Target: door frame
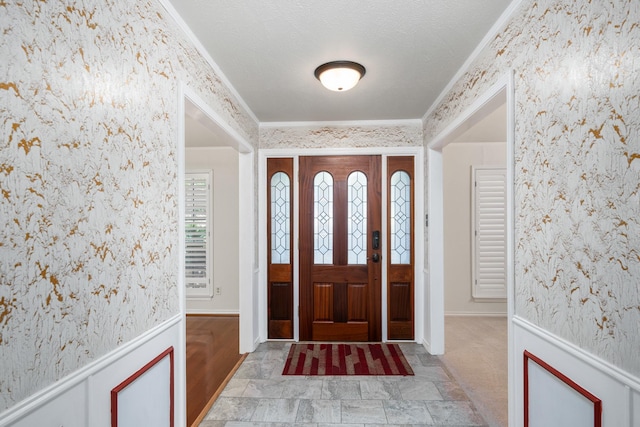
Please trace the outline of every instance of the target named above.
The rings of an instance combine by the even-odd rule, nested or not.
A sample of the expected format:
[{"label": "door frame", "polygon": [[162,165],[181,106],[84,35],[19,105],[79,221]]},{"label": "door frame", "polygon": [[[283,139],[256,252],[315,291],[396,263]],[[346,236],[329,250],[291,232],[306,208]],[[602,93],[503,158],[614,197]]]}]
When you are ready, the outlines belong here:
[{"label": "door frame", "polygon": [[506,264],[507,286],[508,356],[508,411],[509,425],[515,425],[516,390],[515,385],[515,364],[516,356],[513,335],[513,320],[515,313],[515,278],[514,274],[515,244],[515,193],[514,189],[515,171],[515,88],[513,71],[510,70],[485,92],[478,97],[441,132],[431,140],[426,143],[428,168],[428,213],[429,217],[428,238],[428,266],[430,272],[428,278],[430,298],[429,307],[430,313],[425,325],[426,333],[431,349],[431,354],[443,354],[445,338],[444,331],[444,263],[443,246],[444,242],[443,223],[443,170],[442,149],[501,105],[506,102],[507,197],[506,206],[506,234],[507,256]]},{"label": "door frame", "polygon": [[[185,172],[185,114],[189,114],[215,134],[220,140],[220,145],[233,148],[238,152],[238,182],[239,198],[238,207],[240,224],[255,224],[254,195],[254,147],[219,114],[194,90],[184,82],[180,82],[177,93],[178,97],[177,138],[176,142],[178,169],[177,183],[178,187],[178,236],[184,236],[185,206],[184,198]],[[238,278],[239,306],[239,349],[240,353],[253,352],[259,343],[258,331],[255,325],[257,321],[255,317],[256,272],[254,267],[255,239],[253,227],[241,227],[238,234],[239,252]],[[184,239],[180,238],[178,244],[179,263],[178,282],[178,289],[180,301],[180,313],[186,316],[186,294],[184,286],[184,260],[185,254]],[[180,336],[181,343],[186,343],[186,337]],[[179,367],[186,372],[186,365]],[[186,383],[178,386],[186,388]]]},{"label": "door frame", "polygon": [[[267,158],[294,158],[293,196],[293,246],[292,250],[294,299],[294,341],[299,341],[299,228],[299,197],[298,162],[300,156],[339,156],[362,155],[382,155],[381,175],[383,179],[382,186],[382,236],[387,234],[387,197],[386,178],[387,170],[386,159],[390,156],[415,156],[415,162],[415,231],[415,301],[414,305],[415,321],[415,342],[424,344],[424,314],[427,308],[420,304],[424,301],[424,263],[425,231],[423,218],[425,210],[424,187],[424,147],[387,147],[306,149],[302,148],[260,149],[258,155],[258,244],[259,266],[258,313],[260,342],[268,341],[267,284],[267,254],[266,239],[267,221],[266,214]],[[387,269],[385,261],[382,266],[382,303],[381,307],[382,329],[382,340],[387,342]]]}]

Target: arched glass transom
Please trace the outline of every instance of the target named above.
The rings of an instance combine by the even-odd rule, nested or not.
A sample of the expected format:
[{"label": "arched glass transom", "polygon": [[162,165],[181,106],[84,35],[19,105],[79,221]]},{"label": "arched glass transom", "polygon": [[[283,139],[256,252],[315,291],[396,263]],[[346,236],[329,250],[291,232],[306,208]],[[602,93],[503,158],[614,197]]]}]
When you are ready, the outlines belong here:
[{"label": "arched glass transom", "polygon": [[410,177],[408,173],[404,171],[396,171],[391,178],[390,211],[391,221],[391,238],[390,247],[392,264],[411,264],[411,186]]},{"label": "arched glass transom", "polygon": [[316,174],[314,178],[314,264],[333,264],[333,177],[327,171],[323,171]]},{"label": "arched glass transom", "polygon": [[271,191],[271,264],[289,264],[291,257],[291,250],[290,246],[291,236],[291,220],[290,215],[291,211],[290,188],[290,178],[285,172],[277,172],[272,176],[270,185]]},{"label": "arched glass transom", "polygon": [[348,204],[348,236],[347,240],[348,258],[348,264],[352,265],[357,264],[366,264],[367,250],[367,178],[365,174],[359,171],[350,174],[348,178]]}]

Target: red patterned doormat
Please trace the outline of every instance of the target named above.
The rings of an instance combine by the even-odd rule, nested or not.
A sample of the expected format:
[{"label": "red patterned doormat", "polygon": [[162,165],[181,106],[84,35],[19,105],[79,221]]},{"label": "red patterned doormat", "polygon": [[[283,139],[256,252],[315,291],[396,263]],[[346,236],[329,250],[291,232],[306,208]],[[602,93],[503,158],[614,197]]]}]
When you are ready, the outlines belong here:
[{"label": "red patterned doormat", "polygon": [[412,368],[406,360],[401,350],[397,344],[334,344],[307,343],[303,344],[292,344],[282,375],[414,375]]}]

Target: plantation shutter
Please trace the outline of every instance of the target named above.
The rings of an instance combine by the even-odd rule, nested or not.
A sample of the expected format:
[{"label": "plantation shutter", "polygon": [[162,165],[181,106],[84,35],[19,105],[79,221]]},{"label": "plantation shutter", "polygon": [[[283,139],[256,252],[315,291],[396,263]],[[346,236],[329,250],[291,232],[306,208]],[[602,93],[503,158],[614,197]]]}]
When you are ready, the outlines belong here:
[{"label": "plantation shutter", "polygon": [[473,251],[472,296],[477,299],[501,299],[507,297],[506,276],[506,169],[493,167],[473,167],[472,171],[473,183],[473,224],[472,237],[474,244],[472,245]]},{"label": "plantation shutter", "polygon": [[185,273],[186,295],[190,297],[213,297],[213,288],[211,278],[211,189],[211,172],[203,173],[185,173]]}]

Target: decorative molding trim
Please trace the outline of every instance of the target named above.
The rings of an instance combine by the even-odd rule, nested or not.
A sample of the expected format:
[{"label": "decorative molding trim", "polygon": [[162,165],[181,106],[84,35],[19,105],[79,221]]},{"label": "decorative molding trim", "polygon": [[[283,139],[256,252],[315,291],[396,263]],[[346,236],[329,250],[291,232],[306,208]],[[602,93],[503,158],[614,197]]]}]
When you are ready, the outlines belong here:
[{"label": "decorative molding trim", "polygon": [[339,155],[343,156],[350,155],[395,155],[399,156],[406,155],[423,155],[424,147],[420,146],[409,146],[405,147],[374,147],[352,148],[279,148],[259,149],[260,162],[266,162],[266,157],[288,157],[311,156],[316,156]]},{"label": "decorative molding trim", "polygon": [[168,392],[169,396],[169,421],[170,427],[174,427],[175,423],[175,418],[174,403],[175,399],[174,380],[175,377],[174,372],[174,348],[171,346],[149,362],[117,386],[111,390],[111,423],[112,427],[118,427],[119,392],[120,393],[150,370],[162,360],[167,357],[169,358],[169,388]]},{"label": "decorative molding trim", "polygon": [[137,348],[142,346],[167,331],[174,326],[183,322],[183,318],[182,314],[176,314],[170,319],[151,329],[144,334],[137,337],[100,358],[34,394],[1,414],[0,415],[0,425],[5,425],[17,421],[26,416],[70,389],[88,379],[93,375],[107,367],[128,354]]},{"label": "decorative molding trim", "polygon": [[357,127],[381,127],[404,126],[413,126],[422,128],[422,119],[404,119],[402,120],[371,120],[349,121],[314,121],[280,122],[260,122],[259,125],[260,129],[273,128],[285,128],[308,127],[330,127],[334,128]]},{"label": "decorative molding trim", "polygon": [[451,90],[455,84],[469,69],[472,63],[477,59],[480,54],[488,45],[498,33],[509,21],[514,13],[519,7],[524,0],[513,0],[512,2],[490,29],[474,50],[463,64],[453,76],[449,82],[442,91],[423,116],[422,119],[423,124],[432,112],[437,108],[444,98]]},{"label": "decorative molding trim", "polygon": [[523,353],[524,359],[523,363],[524,401],[524,427],[529,427],[529,359],[547,371],[588,400],[593,404],[594,427],[601,427],[602,423],[602,400],[595,396],[568,377],[541,359],[526,350]]}]

